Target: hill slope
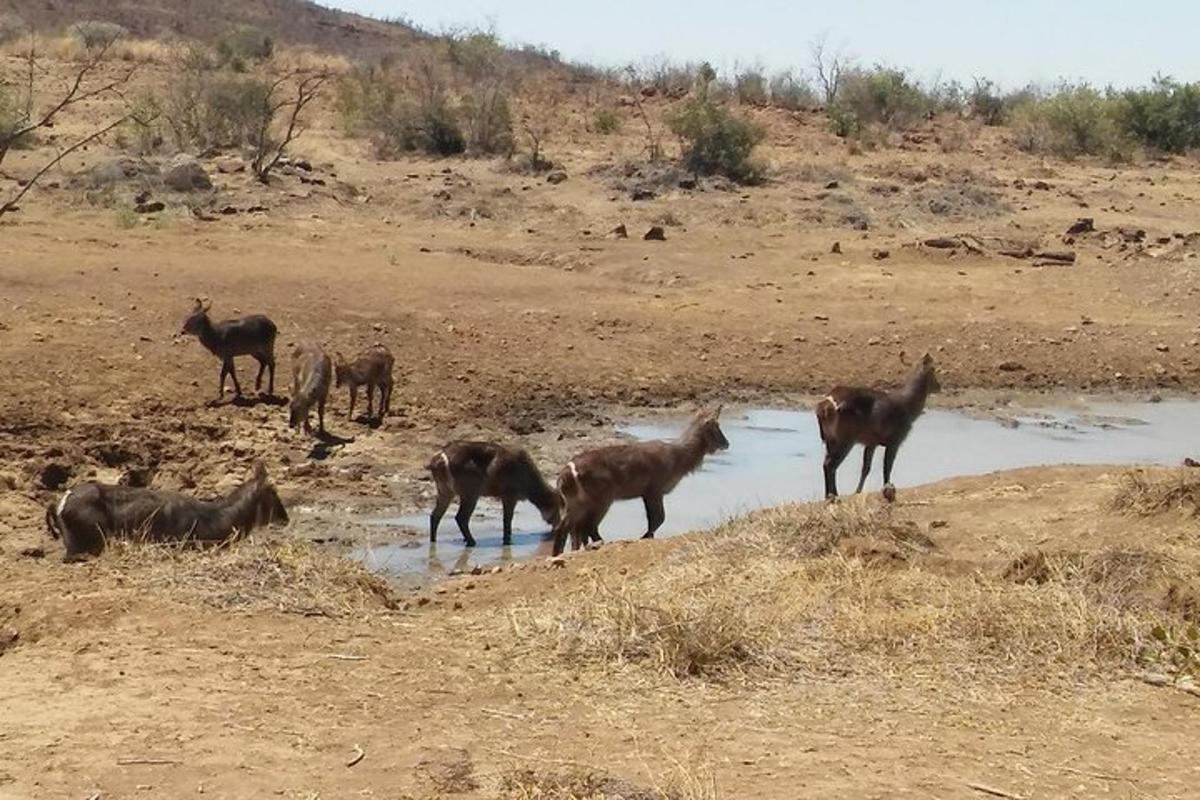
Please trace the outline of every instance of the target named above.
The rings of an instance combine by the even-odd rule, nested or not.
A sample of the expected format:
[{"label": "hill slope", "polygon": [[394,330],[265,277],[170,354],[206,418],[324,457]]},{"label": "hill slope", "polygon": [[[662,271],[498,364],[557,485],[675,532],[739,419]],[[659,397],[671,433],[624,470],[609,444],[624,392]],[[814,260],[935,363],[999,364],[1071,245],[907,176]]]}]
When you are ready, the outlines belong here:
[{"label": "hill slope", "polygon": [[307,45],[350,56],[361,56],[413,42],[421,38],[413,29],[401,24],[384,22],[324,7],[305,0],[0,0],[0,15],[13,15],[38,29],[61,28],[81,20],[95,19],[119,23],[137,36],[152,37],[171,35],[197,39],[208,39],[238,25],[253,25],[288,43]]}]

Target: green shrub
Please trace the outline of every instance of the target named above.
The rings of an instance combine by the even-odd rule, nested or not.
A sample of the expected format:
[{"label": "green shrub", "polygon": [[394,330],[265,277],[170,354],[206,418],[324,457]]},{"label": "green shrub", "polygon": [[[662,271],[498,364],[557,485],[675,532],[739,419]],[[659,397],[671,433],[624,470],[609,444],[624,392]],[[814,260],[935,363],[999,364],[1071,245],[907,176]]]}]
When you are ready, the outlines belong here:
[{"label": "green shrub", "polygon": [[76,38],[88,49],[96,49],[109,46],[117,40],[127,35],[128,30],[119,24],[98,20],[88,20],[73,24],[69,29],[70,34]]},{"label": "green shrub", "polygon": [[1005,122],[1009,110],[1004,98],[1000,95],[994,83],[990,79],[976,77],[967,98],[967,106],[971,115],[987,126],[997,126]]},{"label": "green shrub", "polygon": [[1101,155],[1120,160],[1128,157],[1129,140],[1117,123],[1114,100],[1089,85],[1062,85],[1057,91],[1043,98],[1023,105],[1014,112],[1012,121],[1017,147],[1032,152],[1048,152],[1064,158],[1072,158],[1084,155]]},{"label": "green shrub", "polygon": [[785,71],[772,76],[769,85],[770,103],[776,107],[793,111],[816,107],[820,105],[820,100],[816,92],[811,85],[798,78],[790,71]]},{"label": "green shrub", "polygon": [[512,113],[507,93],[499,87],[485,87],[463,96],[460,105],[460,113],[466,135],[468,149],[476,155],[511,154],[514,146]]},{"label": "green shrub", "polygon": [[738,72],[734,77],[733,89],[738,102],[743,104],[761,107],[767,105],[769,98],[768,81],[760,69],[747,69]]},{"label": "green shrub", "polygon": [[857,135],[869,126],[876,125],[891,130],[903,129],[910,126],[935,107],[930,98],[903,70],[880,67],[867,71],[856,71],[844,75],[838,95],[829,108],[831,127],[836,134],[843,137]]},{"label": "green shrub", "polygon": [[620,130],[621,124],[621,120],[618,114],[614,111],[610,109],[600,109],[593,114],[592,125],[593,130],[599,134],[606,135],[614,133]]},{"label": "green shrub", "polygon": [[262,62],[271,58],[274,52],[274,43],[271,37],[260,29],[247,25],[242,25],[228,31],[217,39],[215,48],[220,66],[228,66],[237,71],[244,71],[248,64]]},{"label": "green shrub", "polygon": [[29,33],[30,29],[22,18],[15,15],[0,13],[0,45],[13,41]]},{"label": "green shrub", "polygon": [[182,150],[215,147],[238,147],[252,143],[270,115],[269,103],[270,85],[264,80],[248,77],[234,77],[220,74],[208,75],[198,73],[180,77],[173,85],[162,104],[162,113],[176,146]]},{"label": "green shrub", "polygon": [[667,125],[681,140],[683,145],[682,160],[685,166],[694,173],[704,175],[719,174],[743,183],[756,183],[762,180],[762,168],[751,160],[752,152],[764,135],[762,129],[750,121],[734,115],[725,107],[709,97],[706,84],[697,95],[688,99],[667,118]]},{"label": "green shrub", "polygon": [[1151,87],[1124,91],[1115,101],[1114,115],[1118,125],[1123,132],[1141,144],[1162,152],[1181,153],[1200,146],[1200,83],[1181,84],[1169,78],[1159,77],[1154,79]]},{"label": "green shrub", "polygon": [[425,92],[408,92],[385,68],[361,68],[353,71],[339,81],[334,102],[347,133],[370,136],[377,158],[392,159],[404,152],[422,151],[435,155],[447,156],[462,153],[466,148],[466,139],[456,114],[444,94],[433,82],[428,82]]},{"label": "green shrub", "polygon": [[129,110],[129,118],[119,126],[116,132],[116,142],[119,147],[133,152],[138,155],[149,155],[161,149],[165,137],[161,119],[163,108],[157,97],[147,92],[131,99]]}]

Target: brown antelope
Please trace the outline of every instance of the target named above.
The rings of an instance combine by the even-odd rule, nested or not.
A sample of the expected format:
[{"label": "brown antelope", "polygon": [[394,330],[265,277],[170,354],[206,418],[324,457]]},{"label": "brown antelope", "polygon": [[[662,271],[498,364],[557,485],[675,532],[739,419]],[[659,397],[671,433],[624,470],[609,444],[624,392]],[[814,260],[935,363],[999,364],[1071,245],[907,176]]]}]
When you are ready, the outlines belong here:
[{"label": "brown antelope", "polygon": [[63,539],[66,551],[65,560],[73,561],[102,552],[108,539],[116,537],[141,537],[150,541],[192,541],[202,543],[221,542],[264,525],[288,523],[288,514],[260,461],[255,466],[250,479],[227,496],[213,501],[202,501],[171,492],[89,482],[72,488],[47,508],[46,519],[51,537]]},{"label": "brown antelope", "polygon": [[558,488],[565,501],[565,512],[555,531],[553,552],[556,556],[562,552],[569,534],[574,550],[591,540],[600,542],[599,525],[614,501],[641,498],[645,506],[648,529],[642,538],[652,538],[665,519],[663,500],[685,476],[699,468],[706,456],[728,448],[729,444],[719,425],[720,406],[714,411],[699,411],[676,442],[648,441],[608,446],[581,453],[568,462],[558,477]]},{"label": "brown antelope", "polygon": [[429,462],[428,467],[437,489],[437,500],[430,517],[430,542],[436,542],[438,525],[454,497],[460,498],[455,520],[468,548],[476,544],[469,528],[470,518],[481,496],[501,499],[503,514],[503,545],[511,544],[513,515],[518,501],[528,500],[539,509],[545,522],[553,527],[559,520],[562,503],[560,495],[546,481],[530,457],[524,450],[488,442],[456,441],[447,445]]},{"label": "brown antelope", "polygon": [[381,422],[389,409],[393,386],[393,374],[394,358],[386,346],[380,344],[376,344],[360,353],[353,362],[348,362],[341,353],[336,354],[335,373],[337,388],[347,384],[350,390],[348,418],[353,419],[359,386],[367,386],[368,422],[374,418],[373,390],[378,388],[380,399],[379,419]]},{"label": "brown antelope", "polygon": [[319,435],[325,436],[325,409],[333,376],[332,361],[326,352],[317,344],[300,344],[293,351],[293,383],[289,422],[290,427],[295,428],[302,424],[305,434],[311,434],[310,414],[313,407],[317,407]]},{"label": "brown antelope", "polygon": [[273,396],[275,371],[274,345],[278,327],[264,315],[254,315],[212,323],[208,313],[212,302],[205,303],[197,299],[193,311],[184,322],[182,328],[183,334],[196,336],[205,348],[222,360],[220,383],[217,402],[223,398],[226,375],[232,377],[236,396],[241,397],[242,393],[234,367],[234,357],[250,355],[259,362],[259,370],[256,380],[256,391],[260,391],[264,372],[269,370],[268,394]]},{"label": "brown antelope", "polygon": [[861,443],[864,447],[862,467],[857,492],[861,493],[871,469],[875,449],[880,446],[885,447],[883,471],[883,495],[890,503],[895,497],[895,488],[891,481],[892,470],[897,453],[923,410],[928,396],[940,390],[932,356],[927,353],[914,368],[901,388],[891,392],[855,387],[837,387],[816,405],[816,413],[820,434],[825,447],[824,476],[826,498],[837,497],[836,471],[854,446]]}]

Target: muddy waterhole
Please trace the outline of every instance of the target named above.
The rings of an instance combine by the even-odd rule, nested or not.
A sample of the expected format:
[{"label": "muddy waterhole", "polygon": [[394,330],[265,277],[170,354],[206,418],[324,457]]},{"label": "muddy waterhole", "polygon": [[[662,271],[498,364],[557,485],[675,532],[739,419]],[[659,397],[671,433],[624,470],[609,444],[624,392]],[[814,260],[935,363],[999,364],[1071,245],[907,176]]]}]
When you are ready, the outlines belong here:
[{"label": "muddy waterhole", "polygon": [[[898,457],[893,477],[897,487],[909,487],[950,478],[1024,467],[1069,464],[1176,464],[1200,451],[1190,434],[1200,422],[1200,401],[1168,400],[1154,403],[1093,403],[1073,408],[1012,409],[985,414],[931,408],[921,417]],[[666,522],[656,535],[663,537],[713,526],[755,509],[784,503],[819,499],[822,493],[821,463],[824,455],[812,410],[756,409],[726,412],[721,421],[731,448],[707,459],[700,471],[686,478],[666,500]],[[534,507],[524,502],[517,508],[512,546],[502,546],[499,503],[481,499],[471,526],[479,546],[465,549],[453,520],[454,504],[441,525],[437,544],[427,543],[428,509],[404,516],[372,520],[380,529],[379,539],[352,553],[372,569],[413,584],[455,571],[492,566],[550,554],[549,530]],[[615,504],[600,527],[605,540],[635,538],[645,531],[645,513],[640,499]],[[620,434],[637,439],[672,439],[685,428],[687,418],[650,422],[636,422],[618,427]],[[854,490],[861,462],[861,448],[856,448],[839,471],[839,488],[844,494]],[[878,492],[882,482],[882,456],[879,452],[866,491]],[[424,535],[398,542],[393,534],[396,527],[415,528]]]}]

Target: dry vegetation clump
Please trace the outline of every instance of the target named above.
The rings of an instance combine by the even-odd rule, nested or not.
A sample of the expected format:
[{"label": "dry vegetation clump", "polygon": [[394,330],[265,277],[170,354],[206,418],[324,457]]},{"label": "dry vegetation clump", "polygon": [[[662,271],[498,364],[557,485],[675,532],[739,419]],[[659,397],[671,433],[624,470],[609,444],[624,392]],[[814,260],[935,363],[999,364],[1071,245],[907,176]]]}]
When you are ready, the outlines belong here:
[{"label": "dry vegetation clump", "polygon": [[301,540],[260,541],[252,538],[205,550],[187,546],[133,542],[111,542],[99,564],[120,577],[124,585],[168,590],[178,600],[198,602],[221,609],[240,610],[266,609],[308,616],[339,616],[395,608],[395,600],[387,583],[360,564]]},{"label": "dry vegetation clump", "polygon": [[659,788],[643,788],[602,772],[579,769],[553,772],[527,768],[514,769],[502,774],[500,783],[501,796],[509,800],[716,800],[719,796],[711,769],[691,770],[677,764],[677,774],[670,779],[666,786]]},{"label": "dry vegetation clump", "polygon": [[1154,516],[1181,509],[1192,516],[1200,516],[1200,474],[1200,470],[1182,469],[1168,476],[1153,477],[1140,470],[1128,471],[1122,478],[1111,502],[1111,509],[1119,513],[1143,517]]},{"label": "dry vegetation clump", "polygon": [[908,667],[927,673],[989,672],[997,679],[1027,675],[1078,675],[1136,666],[1148,632],[1160,625],[1177,626],[1186,617],[1148,588],[1167,586],[1169,562],[1150,553],[1105,553],[1044,563],[1045,580],[1016,580],[1013,574],[997,575],[983,565],[975,572],[942,569],[940,560],[924,557],[936,544],[914,523],[899,519],[896,511],[878,504],[852,501],[833,505],[796,505],[750,515],[681,547],[647,572],[618,580],[593,576],[554,610],[535,617],[534,634],[552,640],[561,659],[606,667],[635,664],[679,678],[730,679],[785,673],[838,674]]}]

